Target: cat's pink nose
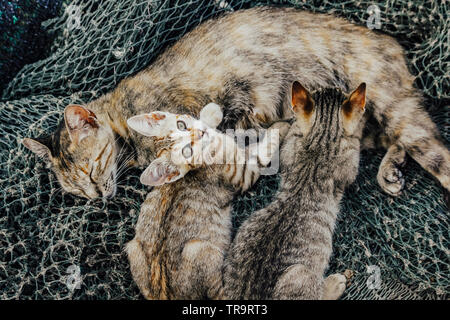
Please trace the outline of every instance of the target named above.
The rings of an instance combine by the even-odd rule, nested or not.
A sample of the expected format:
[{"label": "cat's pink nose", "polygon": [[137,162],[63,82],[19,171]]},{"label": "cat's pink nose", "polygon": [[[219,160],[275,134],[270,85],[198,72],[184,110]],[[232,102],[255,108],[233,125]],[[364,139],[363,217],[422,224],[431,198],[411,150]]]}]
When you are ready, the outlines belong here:
[{"label": "cat's pink nose", "polygon": [[195,130],[194,139],[197,140],[201,139],[203,136],[205,132],[202,130]]}]

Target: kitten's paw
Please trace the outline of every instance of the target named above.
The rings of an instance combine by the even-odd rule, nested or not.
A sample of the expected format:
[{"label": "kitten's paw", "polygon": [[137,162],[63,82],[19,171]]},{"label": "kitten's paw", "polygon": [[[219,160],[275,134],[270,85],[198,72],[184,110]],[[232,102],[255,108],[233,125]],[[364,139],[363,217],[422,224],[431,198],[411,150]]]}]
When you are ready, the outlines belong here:
[{"label": "kitten's paw", "polygon": [[323,295],[322,299],[325,300],[336,300],[340,298],[340,297],[343,293],[346,287],[346,282],[347,280],[345,276],[341,274],[337,273],[329,276],[324,280],[323,291]]},{"label": "kitten's paw", "polygon": [[377,177],[378,182],[383,191],[387,193],[392,196],[398,196],[403,189],[405,184],[405,180],[401,171],[394,165],[388,166],[380,167]]},{"label": "kitten's paw", "polygon": [[219,125],[223,118],[223,114],[222,110],[220,106],[214,103],[209,103],[201,110],[200,115],[200,120],[210,127],[215,128]]}]

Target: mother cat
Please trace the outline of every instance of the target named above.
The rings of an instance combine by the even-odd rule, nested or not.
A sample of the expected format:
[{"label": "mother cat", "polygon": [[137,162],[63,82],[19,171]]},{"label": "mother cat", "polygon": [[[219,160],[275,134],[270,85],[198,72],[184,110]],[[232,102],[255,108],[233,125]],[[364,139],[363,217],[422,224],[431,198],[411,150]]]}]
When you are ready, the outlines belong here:
[{"label": "mother cat", "polygon": [[407,69],[402,48],[393,38],[366,29],[330,15],[309,13],[291,8],[273,8],[263,7],[234,12],[206,22],[185,36],[163,54],[150,66],[133,77],[124,80],[111,92],[84,106],[68,105],[64,113],[64,120],[50,137],[23,140],[24,145],[41,156],[47,157],[65,191],[88,198],[115,196],[117,160],[133,155],[135,164],[146,167],[154,157],[152,140],[132,132],[127,128],[126,119],[136,114],[158,110],[197,115],[203,106],[212,101],[224,107],[224,119],[219,129],[233,128],[268,127],[273,121],[290,115],[289,102],[291,82],[298,80],[308,88],[331,86],[347,91],[365,81],[371,89],[367,93],[367,112],[377,120],[386,135],[385,146],[388,150],[379,169],[378,180],[383,190],[392,195],[398,195],[404,183],[399,167],[404,161],[406,152],[437,178],[446,189],[450,191],[450,153],[442,143],[435,125],[421,106],[422,97],[419,91],[413,88],[413,78]]}]

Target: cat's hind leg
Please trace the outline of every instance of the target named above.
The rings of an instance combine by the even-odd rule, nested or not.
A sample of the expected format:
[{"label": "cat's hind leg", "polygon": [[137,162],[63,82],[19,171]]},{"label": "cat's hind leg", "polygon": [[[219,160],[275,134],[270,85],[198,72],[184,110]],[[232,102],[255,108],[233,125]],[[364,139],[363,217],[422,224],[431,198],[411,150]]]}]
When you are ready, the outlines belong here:
[{"label": "cat's hind leg", "polygon": [[311,269],[301,264],[297,264],[288,268],[281,276],[278,280],[274,288],[273,299],[282,300],[318,300],[322,298],[323,284],[323,276],[320,274],[312,272]]},{"label": "cat's hind leg", "polygon": [[150,267],[149,267],[145,253],[139,240],[134,239],[126,244],[125,250],[127,254],[133,279],[138,286],[143,296],[147,299],[155,299],[151,294],[149,287],[150,283],[149,276]]},{"label": "cat's hind leg", "polygon": [[344,291],[346,287],[346,282],[347,280],[345,276],[341,274],[337,273],[331,275],[326,278],[325,279],[323,283],[323,291],[322,300],[336,300],[340,298]]},{"label": "cat's hind leg", "polygon": [[[412,93],[408,90],[409,97],[404,92],[395,95],[397,99],[381,113],[375,109],[375,116],[383,128],[391,143],[399,147],[389,147],[389,148],[380,168],[379,177],[391,179],[398,188],[401,179],[398,178],[397,165],[402,157],[403,149],[427,171],[433,175],[441,184],[444,188],[450,191],[450,152],[442,142],[438,129],[428,114],[421,106],[421,99],[416,93]],[[382,186],[390,195],[389,189],[387,190]],[[392,184],[386,184],[392,188]]]},{"label": "cat's hind leg", "polygon": [[412,139],[412,141],[407,141],[410,139],[405,139],[403,143],[409,155],[420,164],[423,168],[434,176],[448,192],[450,189],[450,152],[439,139],[433,137],[429,137],[426,139]]},{"label": "cat's hind leg", "polygon": [[185,245],[182,252],[182,259],[177,272],[176,285],[180,292],[180,296],[183,297],[198,299],[206,298],[213,299],[223,299],[223,285],[222,268],[224,260],[224,253],[216,246],[211,242],[199,240],[190,240]]}]

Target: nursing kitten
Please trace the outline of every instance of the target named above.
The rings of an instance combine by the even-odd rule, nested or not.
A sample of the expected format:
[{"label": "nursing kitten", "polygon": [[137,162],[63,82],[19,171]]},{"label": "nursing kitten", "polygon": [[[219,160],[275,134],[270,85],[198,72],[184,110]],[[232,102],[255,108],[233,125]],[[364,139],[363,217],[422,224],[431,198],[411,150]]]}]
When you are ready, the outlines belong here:
[{"label": "nursing kitten", "polygon": [[[140,133],[154,138],[158,148],[158,156],[141,175],[141,182],[147,185],[156,186],[148,195],[142,206],[136,228],[136,235],[126,246],[128,257],[133,278],[146,299],[198,299],[207,298],[218,299],[223,297],[222,276],[223,258],[231,240],[231,203],[235,194],[246,189],[253,184],[259,175],[260,167],[268,164],[274,151],[278,149],[278,136],[274,135],[276,129],[286,128],[287,123],[275,123],[258,146],[239,147],[232,136],[222,134],[190,116],[173,114],[165,112],[154,112],[149,114],[135,116],[128,120],[129,126]],[[247,160],[255,155],[253,164]],[[218,124],[217,119],[208,123]],[[182,178],[178,183],[170,183]]]},{"label": "nursing kitten", "polygon": [[132,158],[131,164],[146,167],[156,155],[152,140],[129,131],[125,120],[133,115],[158,110],[197,116],[205,103],[214,102],[224,107],[224,119],[219,129],[269,127],[274,121],[291,116],[289,101],[292,81],[299,80],[306,88],[337,87],[346,92],[364,81],[372,88],[367,95],[367,112],[375,118],[386,134],[385,145],[388,150],[379,168],[378,181],[383,190],[392,195],[398,195],[405,183],[399,168],[404,162],[406,152],[425,169],[437,178],[446,189],[450,191],[450,151],[442,144],[437,128],[423,108],[421,93],[413,87],[414,79],[408,71],[401,46],[391,37],[352,24],[343,19],[326,14],[311,13],[290,8],[257,7],[238,11],[207,21],[187,34],[166,51],[151,65],[139,73],[120,82],[115,90],[89,103],[85,107],[72,105],[65,109],[64,120],[53,135],[39,139],[24,139],[23,144],[36,153],[48,158],[64,190],[87,198],[114,196],[115,175],[118,159]]},{"label": "nursing kitten", "polygon": [[362,119],[365,106],[365,83],[361,84],[348,98],[338,89],[320,89],[311,94],[296,81],[292,90],[292,103],[296,118],[284,140],[281,151],[281,186],[276,198],[269,206],[254,213],[242,224],[225,258],[224,277],[224,292],[229,299],[338,299],[345,289],[345,276],[338,274],[323,278],[332,250],[332,237],[340,202],[345,188],[355,180],[358,170],[360,146],[363,124]]}]

